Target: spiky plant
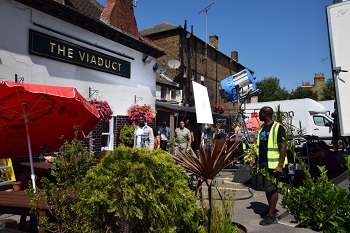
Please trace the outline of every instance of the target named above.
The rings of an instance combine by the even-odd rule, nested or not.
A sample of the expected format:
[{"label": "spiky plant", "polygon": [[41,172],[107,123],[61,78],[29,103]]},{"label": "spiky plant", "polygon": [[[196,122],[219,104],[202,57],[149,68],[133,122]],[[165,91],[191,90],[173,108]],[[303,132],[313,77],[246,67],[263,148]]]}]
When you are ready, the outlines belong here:
[{"label": "spiky plant", "polygon": [[185,153],[179,149],[175,147],[176,154],[172,156],[177,162],[189,172],[193,173],[203,181],[201,182],[205,182],[208,188],[209,209],[208,212],[208,232],[210,232],[211,219],[212,211],[212,182],[218,173],[230,163],[230,161],[234,154],[233,153],[238,147],[241,141],[237,141],[228,148],[227,145],[228,140],[216,140],[213,147],[210,149],[206,149],[200,144],[199,152],[199,156],[191,149]]}]

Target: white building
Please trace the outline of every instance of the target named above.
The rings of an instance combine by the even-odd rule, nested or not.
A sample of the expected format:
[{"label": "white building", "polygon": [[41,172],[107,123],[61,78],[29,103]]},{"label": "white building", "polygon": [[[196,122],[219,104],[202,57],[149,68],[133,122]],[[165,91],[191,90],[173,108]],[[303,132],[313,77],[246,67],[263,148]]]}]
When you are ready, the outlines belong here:
[{"label": "white building", "polygon": [[[112,108],[115,116],[103,134],[103,146],[98,140],[94,140],[94,150],[98,150],[101,145],[105,149],[113,149],[116,144],[118,131],[126,121],[127,109],[136,103],[140,105],[146,104],[155,109],[156,90],[156,74],[153,68],[156,58],[164,54],[162,50],[143,37],[139,36],[131,0],[124,1],[120,0],[114,1],[108,1],[105,9],[94,0],[0,0],[0,78],[6,80],[60,86],[73,86],[87,98],[106,100]],[[102,126],[94,133],[101,134]]]}]

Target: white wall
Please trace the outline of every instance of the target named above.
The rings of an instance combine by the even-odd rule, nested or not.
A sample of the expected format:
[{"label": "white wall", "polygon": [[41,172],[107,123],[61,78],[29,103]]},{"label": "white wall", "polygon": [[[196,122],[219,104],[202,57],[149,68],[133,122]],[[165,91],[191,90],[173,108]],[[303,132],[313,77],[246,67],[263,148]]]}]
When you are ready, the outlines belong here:
[{"label": "white wall", "polygon": [[[155,62],[155,59],[146,64],[142,62],[142,53],[129,48],[72,25],[36,10],[11,0],[6,1],[0,0],[0,79],[4,79],[14,81],[15,74],[24,78],[24,83],[32,83],[62,86],[75,86],[85,97],[89,97],[89,87],[100,92],[92,96],[95,98],[108,101],[114,111],[114,115],[127,115],[127,110],[134,102],[134,96],[143,97],[137,103],[140,105],[149,104],[155,109],[156,76],[152,68]],[[29,28],[70,42],[120,59],[131,63],[131,79],[71,64],[34,55],[28,53],[29,43]],[[134,58],[134,60],[123,57],[50,31],[33,25],[33,22],[55,30],[101,46],[129,56]]]}]

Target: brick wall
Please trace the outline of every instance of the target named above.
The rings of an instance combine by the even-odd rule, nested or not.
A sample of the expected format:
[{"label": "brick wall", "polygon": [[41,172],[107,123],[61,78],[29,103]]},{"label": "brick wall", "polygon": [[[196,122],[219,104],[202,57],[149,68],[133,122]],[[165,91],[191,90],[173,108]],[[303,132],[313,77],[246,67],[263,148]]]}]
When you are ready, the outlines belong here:
[{"label": "brick wall", "polygon": [[[224,101],[221,97],[219,91],[220,87],[220,81],[244,69],[245,67],[235,61],[232,61],[231,56],[226,55],[209,45],[207,47],[207,59],[205,56],[206,47],[205,42],[192,35],[189,40],[184,37],[183,56],[183,65],[188,68],[188,56],[190,59],[191,70],[196,70],[195,75],[192,76],[191,79],[207,87],[210,103],[212,107],[217,103],[222,104],[228,109],[237,108],[237,106],[231,103],[224,103]],[[180,37],[181,29],[178,30],[172,30],[148,36],[147,37],[154,41],[165,49],[165,55],[157,59],[157,63],[162,64],[166,64],[169,60],[174,59],[181,60]],[[171,78],[177,83],[181,84],[181,81],[186,84],[188,77],[183,77],[180,66],[180,69],[168,69],[166,75]],[[205,81],[201,82],[200,77],[205,76]],[[190,56],[187,55],[188,51],[188,45],[190,49]],[[190,87],[190,91],[192,94],[192,87]],[[186,94],[185,87],[183,92]],[[217,48],[219,45],[219,41],[218,43]]]},{"label": "brick wall", "polygon": [[102,138],[103,122],[100,122],[92,131],[90,135],[90,137],[88,137],[83,140],[82,141],[82,145],[87,148],[87,150],[92,152],[93,153],[95,157],[99,157],[101,152],[102,142]]}]

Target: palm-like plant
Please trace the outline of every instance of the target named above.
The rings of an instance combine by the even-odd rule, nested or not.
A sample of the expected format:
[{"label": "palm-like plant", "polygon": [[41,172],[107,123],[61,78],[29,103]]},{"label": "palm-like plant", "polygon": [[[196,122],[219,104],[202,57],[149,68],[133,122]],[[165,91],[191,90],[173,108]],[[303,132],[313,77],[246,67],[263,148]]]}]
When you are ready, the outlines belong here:
[{"label": "palm-like plant", "polygon": [[281,109],[280,105],[277,105],[277,106],[275,109],[273,117],[273,120],[279,123],[285,128],[287,137],[288,136],[291,136],[292,134],[293,129],[296,128],[296,127],[292,125],[291,121],[291,117],[289,116],[287,112],[285,112]]},{"label": "palm-like plant", "polygon": [[177,162],[189,172],[192,172],[204,182],[207,184],[208,190],[209,207],[208,226],[208,232],[210,232],[210,223],[212,208],[212,182],[218,173],[230,163],[233,153],[238,147],[241,141],[237,141],[228,148],[227,145],[228,140],[216,140],[213,147],[209,149],[205,149],[201,143],[199,150],[199,157],[192,149],[184,153],[179,149],[175,147],[176,154],[172,156]]}]

